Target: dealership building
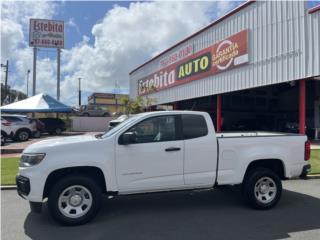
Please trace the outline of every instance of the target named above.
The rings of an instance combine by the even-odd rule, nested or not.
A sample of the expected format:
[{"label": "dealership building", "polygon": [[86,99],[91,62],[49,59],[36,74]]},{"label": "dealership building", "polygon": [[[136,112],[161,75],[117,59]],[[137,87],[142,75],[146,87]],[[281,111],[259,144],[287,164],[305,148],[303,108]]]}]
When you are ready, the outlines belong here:
[{"label": "dealership building", "polygon": [[162,105],[170,106],[174,109],[204,111],[208,112],[214,121],[217,131],[242,130],[259,130],[297,132],[303,133],[307,132],[310,138],[315,138],[320,127],[320,6],[308,9],[306,2],[298,1],[248,1],[204,28],[176,44],[133,70],[130,74],[130,97],[134,99],[138,96],[154,98],[158,107]]}]

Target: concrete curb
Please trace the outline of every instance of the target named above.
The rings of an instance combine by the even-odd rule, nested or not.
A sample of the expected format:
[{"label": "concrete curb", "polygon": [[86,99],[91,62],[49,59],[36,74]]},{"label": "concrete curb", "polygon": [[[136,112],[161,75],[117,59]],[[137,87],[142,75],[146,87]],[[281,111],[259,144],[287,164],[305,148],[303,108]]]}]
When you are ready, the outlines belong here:
[{"label": "concrete curb", "polygon": [[320,174],[309,174],[311,175],[307,175],[308,179],[320,179]]},{"label": "concrete curb", "polygon": [[22,153],[24,149],[1,149],[1,154],[15,154],[18,153],[16,154]]},{"label": "concrete curb", "polygon": [[0,186],[2,192],[2,190],[16,190],[17,188],[17,186],[15,185],[2,185],[4,186]]}]

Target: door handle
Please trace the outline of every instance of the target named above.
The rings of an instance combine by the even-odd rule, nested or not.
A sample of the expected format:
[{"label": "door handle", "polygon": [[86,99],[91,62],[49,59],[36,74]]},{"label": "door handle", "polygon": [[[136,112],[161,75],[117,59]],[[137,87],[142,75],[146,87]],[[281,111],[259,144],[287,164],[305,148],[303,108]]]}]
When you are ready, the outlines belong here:
[{"label": "door handle", "polygon": [[165,151],[167,152],[176,151],[180,151],[181,149],[182,148],[174,147],[168,147],[170,148],[166,148]]}]

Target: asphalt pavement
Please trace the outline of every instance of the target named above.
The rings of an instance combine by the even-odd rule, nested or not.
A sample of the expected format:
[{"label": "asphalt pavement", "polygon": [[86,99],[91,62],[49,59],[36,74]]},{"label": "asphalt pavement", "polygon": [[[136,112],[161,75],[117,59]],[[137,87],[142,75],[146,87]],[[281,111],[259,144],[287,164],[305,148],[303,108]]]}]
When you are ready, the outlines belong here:
[{"label": "asphalt pavement", "polygon": [[310,180],[299,180],[285,181],[282,199],[274,209],[266,211],[253,210],[244,203],[238,189],[234,187],[224,187],[209,191],[202,191],[167,193],[128,196],[109,199],[105,198],[103,209],[93,221],[85,225],[73,227],[65,227],[57,224],[50,218],[45,205],[43,214],[30,213],[28,202],[20,198],[14,190],[3,190],[1,198],[2,217],[1,228],[1,239],[6,240],[34,239],[38,240],[51,239],[75,239],[79,240],[84,239],[122,239],[137,239],[141,240],[166,239],[182,239],[186,240],[191,239],[199,240],[204,239],[243,239],[247,240],[252,239],[256,240],[273,239],[294,239],[313,240],[320,239],[320,178]]}]

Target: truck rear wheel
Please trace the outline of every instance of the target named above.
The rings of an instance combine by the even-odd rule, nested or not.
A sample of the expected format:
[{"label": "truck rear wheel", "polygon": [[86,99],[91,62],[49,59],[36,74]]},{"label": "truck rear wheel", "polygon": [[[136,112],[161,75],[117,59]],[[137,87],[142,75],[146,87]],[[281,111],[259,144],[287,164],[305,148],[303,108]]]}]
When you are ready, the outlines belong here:
[{"label": "truck rear wheel", "polygon": [[273,207],[277,204],[281,197],[282,189],[282,185],[281,180],[278,175],[271,170],[266,168],[257,168],[250,171],[246,177],[244,183],[244,191],[244,195],[247,201],[253,208],[258,209],[264,210],[265,209],[269,209]]},{"label": "truck rear wheel", "polygon": [[49,211],[51,215],[55,220],[64,225],[78,225],[86,223],[94,218],[100,208],[102,195],[101,190],[96,182],[88,177],[84,176],[73,175],[64,178],[54,185],[49,193],[48,201],[48,205]]}]

